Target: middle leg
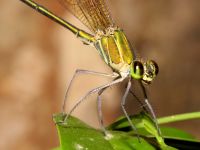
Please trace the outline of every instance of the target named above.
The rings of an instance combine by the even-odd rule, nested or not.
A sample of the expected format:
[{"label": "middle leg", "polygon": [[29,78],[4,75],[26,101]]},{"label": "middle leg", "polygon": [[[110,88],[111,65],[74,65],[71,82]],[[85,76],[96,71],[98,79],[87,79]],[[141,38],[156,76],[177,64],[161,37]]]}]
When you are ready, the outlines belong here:
[{"label": "middle leg", "polygon": [[122,82],[125,78],[126,77],[122,77],[120,78],[119,78],[115,80],[110,83],[108,83],[104,85],[100,86],[89,91],[85,96],[81,97],[78,101],[66,116],[64,119],[64,123],[65,122],[74,110],[83,102],[86,98],[87,97],[92,94],[97,92],[101,91],[101,90],[116,84]]},{"label": "middle leg", "polygon": [[121,105],[123,112],[129,123],[132,129],[135,131],[139,141],[140,141],[138,132],[136,128],[132,122],[125,108],[126,100],[127,97],[130,89],[131,87],[131,78],[129,78],[127,86],[124,94],[122,98]]}]

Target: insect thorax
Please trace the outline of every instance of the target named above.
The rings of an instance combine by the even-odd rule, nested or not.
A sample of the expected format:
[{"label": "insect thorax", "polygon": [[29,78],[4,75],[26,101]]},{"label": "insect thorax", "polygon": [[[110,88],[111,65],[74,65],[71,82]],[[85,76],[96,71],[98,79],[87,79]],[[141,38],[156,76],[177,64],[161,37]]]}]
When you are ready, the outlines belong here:
[{"label": "insect thorax", "polygon": [[131,50],[127,39],[124,33],[121,29],[117,28],[109,27],[105,32],[101,31],[97,31],[96,35],[95,36],[95,40],[94,45],[98,51],[105,62],[114,70],[120,73],[128,73],[130,70],[130,66],[133,60],[133,55]]}]

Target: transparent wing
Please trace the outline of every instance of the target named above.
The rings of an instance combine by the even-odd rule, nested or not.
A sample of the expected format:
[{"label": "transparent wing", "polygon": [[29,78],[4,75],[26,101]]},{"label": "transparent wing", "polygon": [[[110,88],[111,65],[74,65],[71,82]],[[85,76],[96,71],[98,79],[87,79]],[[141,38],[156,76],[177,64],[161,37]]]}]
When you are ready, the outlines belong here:
[{"label": "transparent wing", "polygon": [[106,4],[105,0],[59,0],[64,7],[65,7],[75,16],[84,24],[93,32],[94,32],[99,29],[101,30],[105,30],[107,28],[111,26],[113,26],[113,21],[110,14],[109,10]]}]

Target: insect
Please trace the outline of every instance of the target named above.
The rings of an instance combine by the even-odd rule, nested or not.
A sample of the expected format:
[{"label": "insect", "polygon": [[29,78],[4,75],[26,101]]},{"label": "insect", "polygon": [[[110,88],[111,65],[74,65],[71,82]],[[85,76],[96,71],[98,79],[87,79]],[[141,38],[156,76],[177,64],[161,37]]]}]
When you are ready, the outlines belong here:
[{"label": "insect", "polygon": [[137,131],[130,118],[125,108],[126,99],[131,87],[131,80],[138,80],[141,86],[145,97],[144,102],[148,109],[154,121],[158,131],[160,133],[155,114],[148,100],[144,84],[150,84],[158,74],[158,66],[155,61],[152,60],[142,61],[137,58],[135,52],[122,29],[116,26],[111,16],[105,0],[60,0],[61,4],[64,6],[85,25],[88,27],[92,34],[86,32],[80,29],[59,17],[54,14],[48,10],[44,7],[36,3],[31,0],[20,0],[37,11],[51,19],[64,27],[73,33],[79,39],[85,44],[95,47],[104,62],[113,70],[112,74],[103,73],[92,71],[86,70],[82,70],[78,69],[73,76],[69,84],[65,97],[63,105],[63,113],[65,110],[65,106],[68,93],[69,90],[75,77],[80,74],[90,74],[102,76],[109,77],[113,78],[112,82],[106,84],[93,89],[88,92],[85,96],[81,97],[70,111],[65,117],[64,121],[68,121],[67,120],[69,116],[89,94],[98,93],[97,99],[98,111],[98,115],[100,123],[105,134],[106,131],[103,125],[103,119],[101,107],[101,95],[107,88],[122,82],[126,79],[128,79],[127,86],[124,94],[121,101],[121,106],[124,114],[133,129],[137,132]]}]

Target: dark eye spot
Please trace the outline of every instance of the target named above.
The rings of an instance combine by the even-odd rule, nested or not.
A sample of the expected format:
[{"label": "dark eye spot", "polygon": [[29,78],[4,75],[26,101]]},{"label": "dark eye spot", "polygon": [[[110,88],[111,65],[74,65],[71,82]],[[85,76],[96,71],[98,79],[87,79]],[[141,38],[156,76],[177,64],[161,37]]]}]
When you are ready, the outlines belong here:
[{"label": "dark eye spot", "polygon": [[139,74],[142,75],[143,75],[144,71],[142,63],[138,61],[135,61],[133,66],[134,70],[133,68],[134,72],[134,73],[138,74],[138,72],[139,70]]},{"label": "dark eye spot", "polygon": [[152,67],[154,67],[154,69],[153,69],[155,73],[155,75],[157,75],[159,71],[159,68],[156,62],[152,60],[151,59]]}]

